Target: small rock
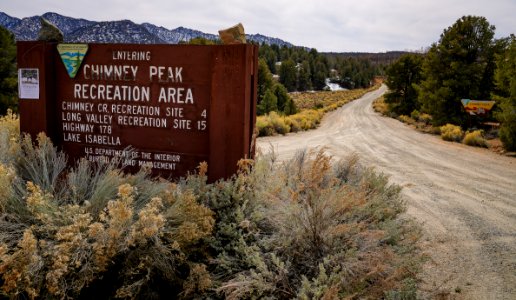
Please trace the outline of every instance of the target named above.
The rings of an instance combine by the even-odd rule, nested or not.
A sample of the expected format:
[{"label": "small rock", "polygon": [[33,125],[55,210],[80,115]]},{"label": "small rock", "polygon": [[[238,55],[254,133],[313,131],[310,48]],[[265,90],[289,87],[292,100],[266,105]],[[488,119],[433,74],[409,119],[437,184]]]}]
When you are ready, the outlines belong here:
[{"label": "small rock", "polygon": [[225,45],[238,44],[245,44],[246,42],[246,38],[244,28],[242,24],[238,22],[238,24],[232,27],[226,29],[220,30],[219,31],[219,35],[221,39]]}]

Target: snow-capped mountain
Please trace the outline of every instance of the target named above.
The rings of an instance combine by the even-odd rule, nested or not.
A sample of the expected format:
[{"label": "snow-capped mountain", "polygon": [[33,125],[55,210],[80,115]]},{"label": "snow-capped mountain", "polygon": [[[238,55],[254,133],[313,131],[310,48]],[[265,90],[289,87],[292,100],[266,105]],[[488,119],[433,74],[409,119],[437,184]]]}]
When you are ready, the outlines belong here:
[{"label": "snow-capped mountain", "polygon": [[[63,33],[66,42],[87,42],[110,43],[125,43],[158,44],[162,43],[175,44],[182,42],[186,42],[194,38],[200,37],[212,40],[216,40],[219,36],[188,28],[180,27],[171,30],[148,23],[136,24],[128,20],[102,22],[98,22],[63,16],[52,12],[48,12],[42,15],[42,16],[58,27]],[[39,16],[36,16],[19,19],[0,12],[0,25],[11,31],[15,36],[17,40],[36,40],[41,26],[40,25]],[[258,43],[275,44],[279,46],[286,46],[290,47],[294,45],[277,38],[268,37],[260,34],[247,35],[247,39]]]},{"label": "snow-capped mountain", "polygon": [[10,30],[16,26],[21,20],[17,18],[12,17],[2,12],[0,12],[0,25]]},{"label": "snow-capped mountain", "polygon": [[95,24],[96,22],[83,19],[79,19],[63,16],[56,13],[48,12],[41,16],[56,26],[66,35],[70,34],[79,29],[85,27],[90,26]]},{"label": "snow-capped mountain", "polygon": [[159,27],[149,23],[143,23],[142,26],[146,28],[149,32],[155,35],[167,43],[173,44],[177,44],[181,42],[186,42],[196,37],[200,37],[212,40],[216,40],[218,37],[217,35],[204,33],[200,31],[181,27],[175,29],[169,30],[163,27]]},{"label": "snow-capped mountain", "polygon": [[94,42],[99,43],[122,43],[145,44],[162,44],[166,42],[152,34],[142,26],[134,23],[128,20],[121,20],[123,21],[102,22],[98,22],[90,26],[82,27],[67,35],[65,33],[65,42],[83,42],[90,43]]}]

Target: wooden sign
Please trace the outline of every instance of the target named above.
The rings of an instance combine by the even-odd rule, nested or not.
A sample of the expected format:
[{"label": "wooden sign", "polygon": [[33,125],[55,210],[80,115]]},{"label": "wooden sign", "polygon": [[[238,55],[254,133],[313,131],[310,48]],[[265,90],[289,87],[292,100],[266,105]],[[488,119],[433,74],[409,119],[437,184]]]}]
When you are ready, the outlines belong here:
[{"label": "wooden sign", "polygon": [[[20,99],[20,110],[21,130],[34,136],[43,131],[63,150],[67,153],[71,161],[84,157],[93,162],[105,162],[120,157],[132,172],[143,166],[149,166],[155,175],[177,178],[194,171],[201,161],[208,162],[208,176],[210,181],[228,177],[236,172],[238,159],[254,157],[253,140],[256,106],[257,68],[257,46],[251,45],[206,46],[190,45],[77,44],[61,44],[42,42],[18,42],[18,69],[39,70],[39,99]],[[131,146],[132,152],[124,151]]]}]

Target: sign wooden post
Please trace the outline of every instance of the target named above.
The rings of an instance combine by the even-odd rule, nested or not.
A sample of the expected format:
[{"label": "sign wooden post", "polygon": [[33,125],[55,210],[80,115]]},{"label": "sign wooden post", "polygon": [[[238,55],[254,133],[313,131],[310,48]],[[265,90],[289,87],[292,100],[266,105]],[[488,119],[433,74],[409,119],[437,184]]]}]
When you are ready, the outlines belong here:
[{"label": "sign wooden post", "polygon": [[[238,159],[255,157],[252,146],[256,116],[257,78],[257,59],[258,47],[253,45],[202,46],[194,45],[71,44],[61,44],[41,42],[17,42],[19,76],[26,79],[20,87],[20,111],[21,131],[35,136],[41,132],[46,133],[58,147],[66,152],[72,162],[82,157],[94,162],[109,161],[116,157],[122,159],[132,172],[145,165],[151,168],[154,175],[173,178],[184,176],[191,172],[203,161],[208,162],[208,177],[210,181],[229,177],[236,172]],[[135,150],[130,153],[124,151],[128,146]],[[35,74],[39,74],[39,78],[34,80]]]}]

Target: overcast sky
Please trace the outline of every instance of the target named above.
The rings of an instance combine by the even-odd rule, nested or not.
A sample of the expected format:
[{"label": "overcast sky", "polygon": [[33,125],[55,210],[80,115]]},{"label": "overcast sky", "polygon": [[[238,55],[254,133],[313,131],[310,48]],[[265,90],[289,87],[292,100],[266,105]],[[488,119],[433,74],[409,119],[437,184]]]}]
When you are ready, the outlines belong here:
[{"label": "overcast sky", "polygon": [[0,10],[14,17],[23,18],[50,12],[54,12],[71,17],[99,21],[108,21],[126,19],[139,23],[147,22],[170,29],[182,26],[215,34],[220,29],[242,22],[247,33],[258,33],[283,39],[296,45],[316,48],[320,51],[332,51],[341,52],[356,51],[379,52],[394,50],[419,50],[427,47],[438,40],[442,31],[464,15],[484,16],[491,24],[496,26],[496,37],[504,37],[516,32],[516,0],[340,0],[261,0],[257,1],[241,0],[93,0],[74,1],[61,0],[0,0]]}]

